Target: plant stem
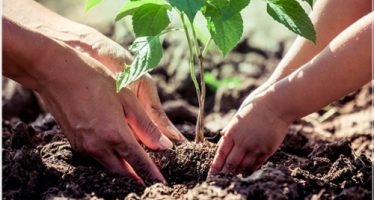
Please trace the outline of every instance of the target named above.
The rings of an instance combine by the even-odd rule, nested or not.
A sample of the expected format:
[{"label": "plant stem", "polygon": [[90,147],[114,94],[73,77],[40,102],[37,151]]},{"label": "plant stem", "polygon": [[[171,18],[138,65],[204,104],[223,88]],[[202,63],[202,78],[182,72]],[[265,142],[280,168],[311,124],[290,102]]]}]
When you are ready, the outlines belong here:
[{"label": "plant stem", "polygon": [[207,53],[209,49],[209,47],[212,41],[212,37],[210,36],[204,48],[202,53],[202,57],[205,58]]},{"label": "plant stem", "polygon": [[197,39],[196,32],[194,26],[192,22],[190,22],[191,29],[192,29],[194,45],[195,47],[196,53],[198,56],[198,60],[200,79],[200,83],[201,93],[199,97],[200,99],[199,113],[198,122],[196,128],[196,133],[195,142],[203,142],[204,140],[204,133],[205,115],[204,110],[205,112],[205,107],[206,87],[205,83],[204,74],[203,63],[204,59],[201,53],[200,47]]},{"label": "plant stem", "polygon": [[[186,37],[189,49],[189,54],[190,58],[189,62],[190,72],[191,78],[194,84],[196,91],[198,99],[198,100],[199,110],[202,106],[200,88],[197,80],[195,74],[194,58],[193,49],[191,42],[191,39],[188,28],[185,22],[184,15],[183,13],[180,13],[180,17],[182,22]],[[199,133],[201,129],[200,121],[201,123],[201,117],[200,112],[199,112],[197,120],[196,131],[195,129],[196,135],[196,139],[198,135],[202,135]]]}]

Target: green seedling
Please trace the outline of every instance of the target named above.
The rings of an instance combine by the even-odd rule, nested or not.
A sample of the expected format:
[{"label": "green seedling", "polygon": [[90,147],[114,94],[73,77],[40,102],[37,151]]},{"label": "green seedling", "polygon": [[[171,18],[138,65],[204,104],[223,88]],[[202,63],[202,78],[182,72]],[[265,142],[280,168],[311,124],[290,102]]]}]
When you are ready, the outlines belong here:
[{"label": "green seedling", "polygon": [[[117,22],[127,16],[132,18],[132,24],[134,33],[136,38],[129,50],[133,52],[136,56],[132,64],[116,76],[116,81],[117,91],[135,81],[143,75],[149,72],[159,64],[163,55],[163,49],[161,43],[160,37],[171,32],[183,29],[188,46],[190,74],[195,87],[198,99],[199,109],[198,117],[196,127],[196,136],[195,141],[200,142],[204,141],[204,109],[206,88],[205,84],[206,76],[204,76],[204,60],[207,54],[208,48],[213,41],[225,57],[239,42],[243,33],[243,20],[240,13],[250,2],[250,0],[127,0],[120,9],[115,19]],[[316,33],[310,19],[298,0],[263,0],[267,5],[267,13],[276,21],[282,24],[290,30],[299,35],[315,43],[316,41]],[[200,13],[205,17],[210,35],[207,41],[198,42],[194,20],[197,13]],[[171,11],[176,10],[181,23],[181,27],[169,27],[172,16]],[[87,0],[86,5],[86,11],[100,3],[103,0]],[[313,0],[300,0],[308,3],[312,8],[313,4]],[[195,72],[196,68],[198,69],[200,82],[198,82]]]}]

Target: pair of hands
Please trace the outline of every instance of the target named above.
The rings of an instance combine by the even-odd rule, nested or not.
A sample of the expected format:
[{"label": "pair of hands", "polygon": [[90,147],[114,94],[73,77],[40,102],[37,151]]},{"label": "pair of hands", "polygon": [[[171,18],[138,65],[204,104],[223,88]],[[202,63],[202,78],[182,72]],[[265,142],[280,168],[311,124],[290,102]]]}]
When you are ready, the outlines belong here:
[{"label": "pair of hands", "polygon": [[[123,65],[131,63],[131,57],[128,52],[117,44],[91,28],[86,34],[84,42],[77,40],[67,40],[56,46],[54,50],[59,56],[52,60],[54,65],[67,65],[76,70],[72,73],[67,69],[66,74],[61,74],[48,81],[43,88],[39,89],[39,93],[45,101],[47,107],[54,115],[61,125],[73,148],[78,151],[92,156],[112,172],[133,177],[140,181],[145,178],[155,179],[166,183],[162,175],[140,145],[138,140],[151,149],[162,150],[170,148],[174,145],[168,138],[177,141],[185,140],[183,136],[173,125],[164,112],[158,96],[156,87],[150,76],[144,76],[129,87],[123,89],[117,95],[115,88],[114,72],[123,71]],[[289,124],[281,119],[266,106],[266,98],[249,96],[242,107],[226,128],[222,132],[223,136],[219,144],[218,151],[211,166],[210,175],[220,172],[229,173],[236,173],[255,170],[271,155],[282,142]]]},{"label": "pair of hands", "polygon": [[[67,88],[65,83],[60,87],[56,84],[51,84],[50,88],[41,94],[47,101],[47,106],[56,117],[63,127],[70,142],[75,150],[85,153],[95,158],[107,168],[113,172],[134,177],[139,180],[146,177],[155,179],[165,183],[165,180],[157,168],[144,151],[137,141],[138,139],[149,148],[162,150],[171,148],[173,144],[168,138],[178,141],[184,140],[183,136],[174,126],[167,117],[163,110],[158,96],[156,87],[150,76],[144,76],[128,88],[122,89],[120,93],[116,95],[113,73],[121,71],[125,63],[131,62],[131,57],[126,50],[96,31],[89,34],[89,41],[95,41],[90,45],[83,45],[78,41],[65,41],[71,51],[69,64],[80,64],[87,65],[87,72],[79,74],[77,82],[69,83],[74,90]],[[257,97],[249,96],[240,110],[222,132],[223,136],[219,144],[218,150],[211,167],[210,174],[214,174],[219,172],[234,173],[254,171],[273,154],[283,140],[289,124],[281,119],[267,107],[263,97]]]},{"label": "pair of hands", "polygon": [[131,58],[126,50],[100,33],[92,29],[87,34],[84,41],[76,40],[58,41],[58,45],[52,46],[50,51],[56,56],[44,62],[46,71],[49,65],[54,65],[58,68],[67,69],[50,78],[37,90],[44,101],[47,108],[55,117],[62,127],[73,148],[78,151],[93,157],[112,172],[135,178],[140,181],[145,178],[157,180],[166,183],[165,179],[141,146],[138,141],[150,148],[156,150],[163,150],[173,147],[171,140],[181,141],[185,138],[174,126],[163,111],[154,82],[149,75],[144,76],[129,87],[123,89],[116,94],[114,72],[122,71],[124,64],[131,62]]}]

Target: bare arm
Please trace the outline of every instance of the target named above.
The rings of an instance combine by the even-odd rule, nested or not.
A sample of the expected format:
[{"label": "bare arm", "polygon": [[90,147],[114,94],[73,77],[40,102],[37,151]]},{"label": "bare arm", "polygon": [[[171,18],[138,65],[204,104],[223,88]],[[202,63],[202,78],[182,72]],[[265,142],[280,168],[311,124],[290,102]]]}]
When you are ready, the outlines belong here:
[{"label": "bare arm", "polygon": [[328,45],[331,41],[334,38],[341,32],[356,21],[367,14],[371,11],[371,0],[363,0],[359,1],[355,0],[318,0],[316,3],[310,15],[312,21],[315,27],[317,34],[317,44],[314,44],[302,37],[297,37],[297,38],[285,56],[278,65],[272,75],[266,82],[253,92],[249,96],[244,102],[242,106],[252,100],[258,94],[265,90],[273,84],[285,77],[302,66],[309,61]]},{"label": "bare arm", "polygon": [[293,119],[299,118],[314,111],[335,100],[355,90],[371,80],[371,62],[372,52],[371,48],[372,34],[373,13],[370,13],[359,20],[344,31],[337,37],[319,54],[309,62],[296,71],[269,88],[269,92],[271,101],[283,106],[275,108],[281,109],[280,113],[285,113],[281,116],[289,116]]}]

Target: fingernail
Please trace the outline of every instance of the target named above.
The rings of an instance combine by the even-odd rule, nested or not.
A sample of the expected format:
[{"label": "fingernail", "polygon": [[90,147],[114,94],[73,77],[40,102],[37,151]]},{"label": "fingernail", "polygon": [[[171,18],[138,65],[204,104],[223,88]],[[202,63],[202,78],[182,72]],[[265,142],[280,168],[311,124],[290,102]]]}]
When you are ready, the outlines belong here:
[{"label": "fingernail", "polygon": [[183,139],[184,139],[184,137],[175,126],[170,125],[166,127],[168,131],[172,134],[175,139],[179,141]]},{"label": "fingernail", "polygon": [[173,143],[164,135],[161,135],[161,136],[158,142],[159,142],[160,149],[169,149],[173,147]]}]

